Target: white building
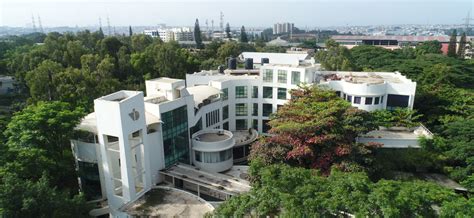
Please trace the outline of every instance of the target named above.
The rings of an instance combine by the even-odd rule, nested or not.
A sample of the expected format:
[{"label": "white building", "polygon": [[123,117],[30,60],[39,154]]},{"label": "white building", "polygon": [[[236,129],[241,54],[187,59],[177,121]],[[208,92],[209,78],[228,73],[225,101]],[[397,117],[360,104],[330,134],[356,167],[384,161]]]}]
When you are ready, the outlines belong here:
[{"label": "white building", "polygon": [[294,23],[275,23],[273,27],[273,34],[277,34],[288,33],[292,32],[294,27]]},{"label": "white building", "polygon": [[[266,134],[269,129],[268,123],[270,114],[275,112],[291,98],[289,91],[297,88],[301,84],[319,84],[331,87],[342,97],[351,102],[353,106],[366,110],[382,109],[396,107],[413,107],[416,84],[398,73],[333,72],[321,71],[320,66],[306,55],[298,54],[252,53],[243,53],[241,58],[254,58],[258,60],[269,60],[260,63],[259,69],[228,69],[222,72],[216,71],[204,71],[186,75],[186,80],[161,78],[146,81],[146,97],[142,92],[128,91],[120,91],[94,100],[95,112],[86,116],[77,128],[81,134],[71,142],[80,175],[81,189],[87,193],[97,193],[95,198],[101,200],[107,199],[109,207],[108,212],[115,216],[126,216],[123,209],[140,197],[157,183],[166,182],[196,193],[221,199],[250,190],[250,185],[236,177],[228,177],[236,162],[245,161],[249,153],[249,146],[257,137],[258,133]],[[223,181],[215,186],[220,177]]]},{"label": "white building", "polygon": [[194,33],[191,28],[185,27],[181,27],[179,28],[163,28],[152,30],[144,30],[143,34],[148,35],[154,37],[160,37],[161,40],[165,42],[173,41],[194,41]]}]

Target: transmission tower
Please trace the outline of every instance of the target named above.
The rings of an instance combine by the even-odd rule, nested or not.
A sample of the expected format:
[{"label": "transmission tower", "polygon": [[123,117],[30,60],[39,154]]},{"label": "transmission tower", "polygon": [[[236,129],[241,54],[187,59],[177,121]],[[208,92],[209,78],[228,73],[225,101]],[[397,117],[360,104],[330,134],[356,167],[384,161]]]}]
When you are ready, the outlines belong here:
[{"label": "transmission tower", "polygon": [[470,21],[473,20],[474,20],[474,19],[471,18],[470,11],[468,11],[466,18],[462,19],[465,21],[465,30],[466,34],[469,34],[470,32]]},{"label": "transmission tower", "polygon": [[33,15],[33,13],[31,16],[32,20],[32,24],[34,32],[37,32],[35,21],[35,19]]},{"label": "transmission tower", "polygon": [[39,28],[39,30],[41,33],[45,33],[44,32],[42,24],[41,19],[39,15],[39,13],[37,16]]},{"label": "transmission tower", "polygon": [[111,28],[109,16],[107,16],[107,21],[108,31],[108,35],[112,35],[112,29]]},{"label": "transmission tower", "polygon": [[222,11],[220,13],[220,28],[223,32],[224,30],[224,15]]},{"label": "transmission tower", "polygon": [[214,29],[214,20],[211,20],[211,30],[213,33]]}]

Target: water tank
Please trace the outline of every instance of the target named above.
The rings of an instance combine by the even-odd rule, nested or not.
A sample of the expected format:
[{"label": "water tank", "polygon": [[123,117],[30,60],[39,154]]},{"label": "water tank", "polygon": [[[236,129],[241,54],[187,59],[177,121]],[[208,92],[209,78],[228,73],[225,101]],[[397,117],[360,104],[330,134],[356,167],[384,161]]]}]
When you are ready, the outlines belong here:
[{"label": "water tank", "polygon": [[248,69],[253,69],[253,59],[251,58],[246,58],[245,61],[245,69],[250,70]]},{"label": "water tank", "polygon": [[261,65],[268,64],[269,62],[269,58],[261,58]]},{"label": "water tank", "polygon": [[237,59],[233,57],[230,57],[228,60],[228,69],[234,69],[234,71],[237,67]]},{"label": "water tank", "polygon": [[224,74],[224,70],[225,66],[223,65],[219,65],[218,67],[218,71],[220,74]]}]

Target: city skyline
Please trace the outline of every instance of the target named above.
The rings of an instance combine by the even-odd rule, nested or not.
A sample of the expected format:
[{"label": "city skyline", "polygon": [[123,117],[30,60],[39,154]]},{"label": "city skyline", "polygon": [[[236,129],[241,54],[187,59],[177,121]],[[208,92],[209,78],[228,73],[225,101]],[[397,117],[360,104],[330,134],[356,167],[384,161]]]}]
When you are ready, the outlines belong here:
[{"label": "city skyline", "polygon": [[[38,1],[22,0],[18,1],[10,0],[1,0],[0,5],[0,26],[32,27],[32,15],[36,19],[40,15],[43,27],[68,26],[98,26],[101,17],[103,26],[107,26],[108,17],[112,26],[153,26],[162,23],[172,26],[192,26],[196,18],[200,19],[201,26],[205,26],[206,19],[210,26],[213,19],[216,30],[219,26],[219,14],[221,10],[224,14],[224,23],[229,22],[231,26],[268,27],[278,22],[290,22],[301,28],[310,27],[384,25],[419,24],[425,25],[440,24],[463,24],[468,12],[473,10],[473,1],[465,0],[450,1],[446,0],[426,1],[389,0],[377,1],[369,0],[357,1],[353,0],[319,1],[300,0],[296,1],[270,1],[266,0],[252,1],[245,0],[241,1],[230,0],[220,1],[209,0],[205,1],[184,0],[178,1],[160,1],[142,0],[133,2],[126,0],[117,1],[105,0],[98,1],[86,0],[59,0]],[[272,10],[263,10],[270,5]]]}]

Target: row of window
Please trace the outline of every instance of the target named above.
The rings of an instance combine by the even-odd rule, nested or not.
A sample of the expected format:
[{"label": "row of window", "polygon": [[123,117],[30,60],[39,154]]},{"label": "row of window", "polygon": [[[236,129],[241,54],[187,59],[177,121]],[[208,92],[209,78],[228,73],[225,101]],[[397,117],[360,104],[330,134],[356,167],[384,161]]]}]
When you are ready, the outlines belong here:
[{"label": "row of window", "polygon": [[231,159],[233,154],[232,149],[230,149],[226,150],[217,152],[205,152],[195,151],[195,160],[199,162],[210,163],[217,163],[225,161]]},{"label": "row of window", "polygon": [[212,111],[206,114],[206,127],[212,126],[213,125],[219,122],[220,122],[220,110],[218,109],[213,111]]},{"label": "row of window", "polygon": [[[348,101],[349,102],[356,104],[373,105],[383,104],[384,98],[384,96],[371,97],[367,97],[353,96],[342,93],[342,98]],[[338,94],[336,95],[341,96],[339,91],[335,93]]]},{"label": "row of window", "polygon": [[[247,103],[238,103],[236,104],[235,105],[235,115],[238,116],[248,116],[248,107]],[[268,117],[272,112],[273,114],[273,108],[272,104],[267,103],[263,103],[262,106],[262,116]],[[251,115],[254,116],[258,116],[258,103],[253,103],[252,107],[252,111]],[[226,117],[224,119],[228,118],[228,106],[225,106],[224,109],[225,109],[224,114]],[[279,108],[282,105],[278,105]]]},{"label": "row of window", "polygon": [[[247,86],[236,86],[235,89],[235,98],[246,98],[248,97],[248,93]],[[273,87],[268,87],[264,86],[263,89],[263,98],[269,98],[269,99],[273,98]],[[277,98],[281,100],[286,100],[287,93],[287,89],[285,88],[277,88]],[[228,100],[228,88],[224,88],[223,90],[222,88],[222,94],[221,96],[222,100]],[[252,89],[252,98],[258,98],[258,86],[253,86]]]},{"label": "row of window", "polygon": [[[273,82],[274,69],[265,69],[263,73],[263,81],[266,82]],[[282,83],[286,84],[287,82],[287,70],[277,70],[277,79],[278,83]],[[301,72],[297,71],[291,71],[291,84],[296,85],[298,85],[301,81],[300,76],[301,78]]]}]

